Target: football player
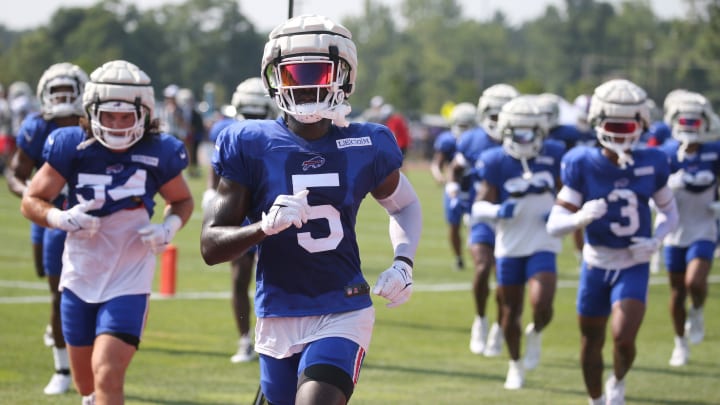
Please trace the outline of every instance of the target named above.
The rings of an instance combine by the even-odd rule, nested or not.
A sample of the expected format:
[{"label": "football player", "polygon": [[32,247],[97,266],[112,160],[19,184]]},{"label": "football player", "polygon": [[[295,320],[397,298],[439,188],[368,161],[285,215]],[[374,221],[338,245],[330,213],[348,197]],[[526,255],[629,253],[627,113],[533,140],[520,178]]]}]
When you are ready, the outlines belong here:
[{"label": "football player", "polygon": [[[561,239],[549,236],[545,229],[545,219],[552,208],[559,182],[560,161],[565,150],[563,143],[547,139],[548,121],[539,104],[536,96],[518,96],[507,102],[500,111],[497,129],[502,138],[502,147],[489,149],[481,154],[478,160],[478,175],[482,180],[472,211],[472,218],[495,222],[496,237],[494,251],[496,263],[497,289],[501,311],[500,321],[510,357],[509,367],[504,387],[513,390],[523,387],[525,370],[536,369],[540,359],[541,333],[551,320],[557,279],[556,256],[561,247]],[[526,356],[520,361],[521,324],[526,284],[529,286],[529,300],[533,311],[531,323],[525,328],[526,342]]]},{"label": "football player", "polygon": [[[157,133],[158,121],[151,121],[155,100],[150,78],[136,66],[126,61],[115,60],[98,67],[91,75],[83,91],[82,104],[86,114],[79,126],[62,127],[52,132],[45,143],[43,154],[45,162],[36,173],[23,196],[21,210],[26,217],[39,225],[67,232],[59,287],[61,291],[62,332],[66,340],[74,384],[85,404],[100,403],[121,403],[124,399],[123,387],[126,371],[139,345],[145,324],[156,263],[156,254],[161,253],[193,212],[193,199],[181,172],[188,165],[187,153],[182,142],[169,135]],[[154,197],[158,192],[166,203],[163,223],[150,223],[155,207]],[[67,186],[67,206],[57,208],[51,201]]]},{"label": "football player", "polygon": [[[239,336],[237,352],[231,358],[231,362],[236,363],[247,362],[256,358],[250,332],[250,300],[248,294],[248,290],[252,275],[257,248],[254,246],[246,251],[241,257],[231,261],[231,275],[232,285],[231,300],[233,313]],[[260,77],[251,77],[238,84],[231,100],[232,117],[226,117],[213,124],[209,133],[209,141],[215,144],[220,132],[233,123],[247,119],[270,119],[275,118],[277,114],[274,101],[269,97]],[[208,209],[216,193],[219,177],[214,170],[209,170],[208,177],[208,187],[203,196],[202,204],[203,210]]]},{"label": "football player", "polygon": [[[707,99],[701,94],[687,91],[677,96],[668,106],[665,119],[670,123],[672,139],[659,147],[670,157],[670,176],[667,184],[673,192],[678,207],[679,227],[664,238],[664,252],[671,290],[670,309],[675,337],[675,344],[669,363],[672,367],[686,365],[691,352],[688,343],[697,344],[703,340],[704,332],[703,306],[707,297],[708,277],[712,264],[718,229],[716,216],[720,216],[720,204],[717,200],[718,174],[720,170],[720,144],[714,141],[713,133],[720,128],[713,128],[713,111]],[[691,305],[686,311],[688,295]]]},{"label": "football player", "polygon": [[[11,192],[20,198],[25,194],[32,174],[44,164],[43,146],[50,133],[57,128],[78,125],[79,118],[84,115],[82,104],[82,93],[88,78],[86,73],[79,67],[70,63],[65,62],[52,65],[45,70],[38,83],[37,90],[37,97],[41,103],[41,112],[29,114],[22,123],[16,138],[17,149],[6,172],[7,183]],[[35,223],[31,223],[31,240],[36,272],[39,277],[46,276],[51,296],[50,322],[46,329],[44,337],[46,345],[52,347],[55,368],[55,372],[44,390],[47,395],[61,394],[67,391],[71,383],[70,368],[66,347],[61,328],[60,295],[58,288],[62,267],[62,256],[66,233],[60,229],[46,229]],[[54,206],[61,208],[66,204],[66,194],[61,191],[53,201]]]},{"label": "football player", "polygon": [[[586,389],[592,404],[620,404],[625,402],[625,378],[636,356],[635,340],[645,314],[649,275],[649,261],[662,239],[676,226],[678,219],[676,203],[670,188],[666,185],[669,173],[669,164],[663,152],[654,148],[632,150],[649,123],[650,117],[645,90],[626,79],[613,79],[598,86],[592,96],[588,118],[596,133],[601,148],[578,146],[567,152],[563,159],[561,173],[563,185],[547,221],[547,230],[552,235],[564,235],[584,226],[585,237],[577,302],[577,307],[581,340],[580,358]],[[613,346],[613,370],[605,385],[605,395],[602,390],[603,350],[607,325],[610,315]],[[653,228],[650,203],[651,199],[658,210]]]},{"label": "football player", "polygon": [[[323,16],[303,15],[289,19],[271,31],[261,63],[262,80],[283,115],[276,120],[247,120],[234,124],[220,133],[212,163],[220,178],[212,209],[205,212],[201,241],[202,256],[209,265],[233,260],[254,245],[259,244],[255,301],[256,323],[255,349],[259,354],[261,389],[270,404],[346,403],[353,393],[372,334],[375,317],[370,292],[389,300],[390,308],[405,303],[411,296],[413,263],[420,236],[422,219],[419,200],[407,178],[400,171],[403,157],[392,133],[384,126],[371,123],[348,123],[345,116],[351,111],[347,99],[356,87],[357,53],[350,31]],[[390,218],[389,234],[394,256],[390,267],[381,273],[372,291],[362,273],[355,230],[358,208],[369,193],[386,209]],[[242,225],[247,216],[252,224]]]}]

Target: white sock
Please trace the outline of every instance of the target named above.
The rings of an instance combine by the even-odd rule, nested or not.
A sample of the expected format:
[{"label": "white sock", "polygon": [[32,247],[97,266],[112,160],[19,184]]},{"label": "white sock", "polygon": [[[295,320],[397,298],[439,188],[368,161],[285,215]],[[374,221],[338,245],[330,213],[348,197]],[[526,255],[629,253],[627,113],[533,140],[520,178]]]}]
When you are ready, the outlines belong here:
[{"label": "white sock", "polygon": [[82,397],[82,405],[95,405],[95,397],[94,392],[90,394]]},{"label": "white sock", "polygon": [[605,402],[605,397],[606,396],[602,395],[598,398],[594,399],[593,398],[589,398],[589,404],[592,405],[605,405],[606,401]]},{"label": "white sock", "polygon": [[66,348],[52,347],[54,362],[56,372],[57,371],[64,370],[69,370],[70,366],[69,365],[69,360]]}]

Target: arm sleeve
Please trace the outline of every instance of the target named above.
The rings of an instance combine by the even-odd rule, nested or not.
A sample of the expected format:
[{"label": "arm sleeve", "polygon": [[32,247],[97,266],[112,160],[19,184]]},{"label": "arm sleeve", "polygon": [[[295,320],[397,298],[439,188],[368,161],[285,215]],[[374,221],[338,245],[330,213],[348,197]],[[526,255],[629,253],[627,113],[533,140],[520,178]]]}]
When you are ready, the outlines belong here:
[{"label": "arm sleeve", "polygon": [[652,197],[657,209],[657,214],[655,220],[655,228],[653,234],[654,237],[661,240],[676,228],[679,222],[679,218],[675,199],[669,187],[665,186],[654,193]]},{"label": "arm sleeve", "polygon": [[420,202],[412,186],[407,179],[401,172],[397,188],[389,197],[377,201],[380,205],[384,207],[390,216],[389,233],[395,256],[402,256],[414,260],[422,229],[422,214]]}]

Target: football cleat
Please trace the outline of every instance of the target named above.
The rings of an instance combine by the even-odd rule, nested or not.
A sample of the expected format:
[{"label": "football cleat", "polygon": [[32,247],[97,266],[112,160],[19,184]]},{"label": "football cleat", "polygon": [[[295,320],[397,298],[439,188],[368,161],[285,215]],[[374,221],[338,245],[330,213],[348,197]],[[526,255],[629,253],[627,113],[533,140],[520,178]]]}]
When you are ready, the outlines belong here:
[{"label": "football cleat", "polygon": [[688,339],[685,337],[681,337],[675,336],[675,345],[670,358],[669,363],[670,366],[677,367],[686,365],[688,361],[690,353],[688,342]]},{"label": "football cleat", "polygon": [[488,335],[483,355],[487,357],[495,357],[501,354],[504,341],[504,335],[499,323],[495,322],[492,326]]},{"label": "football cleat", "polygon": [[248,335],[243,335],[238,341],[238,349],[236,353],[231,358],[231,363],[240,363],[249,362],[255,359],[256,355],[251,339]]},{"label": "football cleat", "polygon": [[524,381],[524,371],[522,363],[519,361],[515,361],[511,360],[509,363],[508,374],[507,372],[506,380],[504,384],[504,388],[510,390],[516,390],[522,388]]},{"label": "football cleat", "polygon": [[478,355],[483,354],[486,346],[486,341],[488,333],[488,327],[486,318],[478,316],[476,316],[471,329],[471,335],[469,347],[472,353]]},{"label": "football cleat", "polygon": [[534,323],[529,323],[525,329],[526,345],[526,352],[523,360],[524,366],[526,370],[531,370],[537,367],[540,361],[542,336],[540,332],[536,332],[534,328]]},{"label": "football cleat", "polygon": [[71,383],[71,379],[70,375],[66,374],[58,373],[54,373],[50,381],[44,389],[44,393],[47,395],[55,395],[62,394],[68,391]]}]

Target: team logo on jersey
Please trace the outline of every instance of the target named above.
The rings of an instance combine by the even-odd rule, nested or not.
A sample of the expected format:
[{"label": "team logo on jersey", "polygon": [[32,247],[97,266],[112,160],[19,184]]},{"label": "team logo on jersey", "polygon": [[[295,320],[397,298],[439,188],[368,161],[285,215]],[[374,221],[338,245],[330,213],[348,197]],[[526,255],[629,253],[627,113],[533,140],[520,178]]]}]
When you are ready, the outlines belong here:
[{"label": "team logo on jersey", "polygon": [[372,144],[370,137],[362,137],[360,138],[349,138],[336,140],[336,142],[338,149],[342,149],[350,147],[354,147],[371,146]]},{"label": "team logo on jersey", "polygon": [[120,163],[106,167],[106,174],[117,174],[122,172],[124,168],[124,165]]},{"label": "team logo on jersey", "polygon": [[145,164],[149,166],[157,167],[159,164],[159,160],[157,157],[144,155],[133,155],[132,154],[131,159],[133,162],[137,162]]},{"label": "team logo on jersey", "polygon": [[317,169],[321,167],[326,163],[326,159],[320,155],[316,155],[311,158],[302,162],[302,171],[306,171],[310,169]]}]

